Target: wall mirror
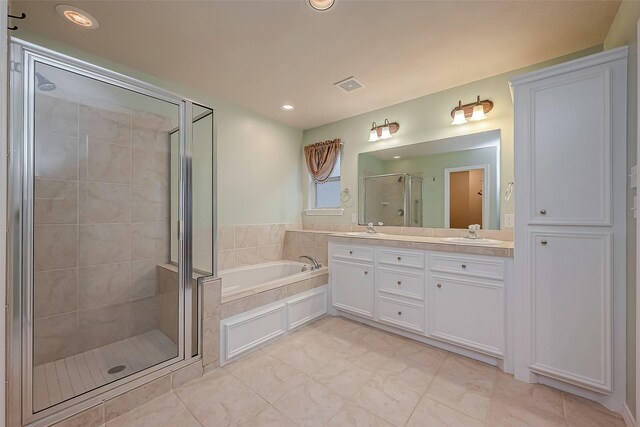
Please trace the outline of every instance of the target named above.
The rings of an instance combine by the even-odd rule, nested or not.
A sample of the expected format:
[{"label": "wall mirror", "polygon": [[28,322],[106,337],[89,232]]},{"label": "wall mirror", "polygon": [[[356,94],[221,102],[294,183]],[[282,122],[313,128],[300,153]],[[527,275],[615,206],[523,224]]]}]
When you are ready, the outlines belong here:
[{"label": "wall mirror", "polygon": [[395,147],[358,154],[359,198],[359,223],[363,225],[369,223],[406,227],[449,228],[466,228],[471,224],[480,224],[483,229],[500,229],[500,130],[485,132]]}]

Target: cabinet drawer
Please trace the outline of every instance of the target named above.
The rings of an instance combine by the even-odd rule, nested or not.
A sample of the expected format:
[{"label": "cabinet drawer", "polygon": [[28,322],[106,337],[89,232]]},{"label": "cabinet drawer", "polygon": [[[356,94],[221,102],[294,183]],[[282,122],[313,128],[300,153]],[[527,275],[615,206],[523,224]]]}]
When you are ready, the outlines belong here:
[{"label": "cabinet drawer", "polygon": [[434,271],[452,273],[478,277],[482,277],[491,279],[504,280],[504,262],[500,260],[490,259],[483,259],[462,257],[443,255],[432,255],[431,260],[431,270]]},{"label": "cabinet drawer", "polygon": [[391,249],[378,249],[378,260],[380,263],[417,268],[424,268],[424,253],[417,251],[395,250]]},{"label": "cabinet drawer", "polygon": [[371,247],[367,247],[347,245],[334,245],[332,248],[332,256],[334,257],[353,260],[362,261],[366,261],[373,262],[374,256],[374,249]]},{"label": "cabinet drawer", "polygon": [[378,267],[376,275],[376,280],[378,284],[378,290],[382,292],[420,300],[424,300],[424,289],[425,287],[423,274],[390,268]]},{"label": "cabinet drawer", "polygon": [[404,329],[416,332],[424,332],[424,309],[422,305],[417,305],[381,297],[378,297],[378,321],[386,323]]}]

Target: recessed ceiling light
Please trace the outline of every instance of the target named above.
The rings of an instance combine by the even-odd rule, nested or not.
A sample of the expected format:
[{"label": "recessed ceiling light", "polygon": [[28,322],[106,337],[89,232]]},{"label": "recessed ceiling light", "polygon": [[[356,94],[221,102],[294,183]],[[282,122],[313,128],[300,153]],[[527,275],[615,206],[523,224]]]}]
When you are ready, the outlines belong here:
[{"label": "recessed ceiling light", "polygon": [[320,11],[326,11],[331,8],[334,4],[336,0],[308,0],[308,4],[315,10]]},{"label": "recessed ceiling light", "polygon": [[393,156],[394,159],[400,159],[400,156]]},{"label": "recessed ceiling light", "polygon": [[61,4],[56,6],[56,10],[59,15],[67,19],[73,23],[82,27],[90,29],[95,29],[99,27],[97,19],[87,12],[81,9],[68,5]]},{"label": "recessed ceiling light", "polygon": [[281,108],[285,111],[290,111],[294,110],[294,106],[287,104],[284,105],[283,104]]}]

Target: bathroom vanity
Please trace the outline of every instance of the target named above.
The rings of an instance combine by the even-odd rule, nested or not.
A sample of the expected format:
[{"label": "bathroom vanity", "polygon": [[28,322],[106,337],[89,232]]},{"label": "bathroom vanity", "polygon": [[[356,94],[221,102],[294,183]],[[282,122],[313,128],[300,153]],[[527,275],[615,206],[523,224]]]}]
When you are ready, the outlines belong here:
[{"label": "bathroom vanity", "polygon": [[512,358],[507,336],[510,332],[506,302],[511,296],[510,284],[513,261],[513,242],[503,242],[489,246],[477,246],[470,242],[463,244],[449,243],[440,238],[397,235],[343,233],[329,236],[329,277],[332,307],[337,314],[452,351],[497,365],[507,372],[512,372]]}]

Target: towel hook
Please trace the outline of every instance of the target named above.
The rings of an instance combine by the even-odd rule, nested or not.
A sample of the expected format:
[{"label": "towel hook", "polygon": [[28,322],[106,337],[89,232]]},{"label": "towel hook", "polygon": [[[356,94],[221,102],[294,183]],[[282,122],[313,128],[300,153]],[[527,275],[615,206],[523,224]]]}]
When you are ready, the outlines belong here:
[{"label": "towel hook", "polygon": [[340,198],[342,202],[346,202],[350,200],[351,198],[350,190],[347,188],[345,188],[340,194]]},{"label": "towel hook", "polygon": [[[8,14],[8,18],[10,18],[22,20],[26,18],[26,14],[24,12],[19,16]],[[12,26],[14,27],[7,27],[8,30],[10,30],[14,31],[18,29],[17,25]]]}]

